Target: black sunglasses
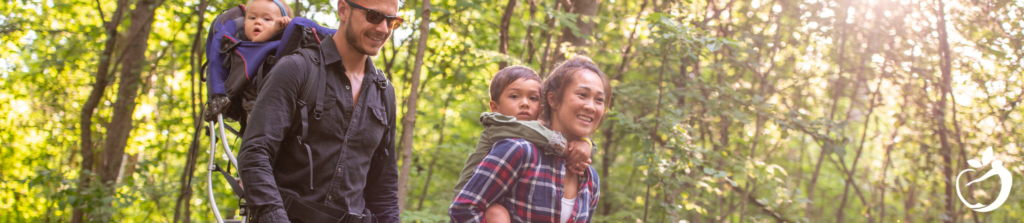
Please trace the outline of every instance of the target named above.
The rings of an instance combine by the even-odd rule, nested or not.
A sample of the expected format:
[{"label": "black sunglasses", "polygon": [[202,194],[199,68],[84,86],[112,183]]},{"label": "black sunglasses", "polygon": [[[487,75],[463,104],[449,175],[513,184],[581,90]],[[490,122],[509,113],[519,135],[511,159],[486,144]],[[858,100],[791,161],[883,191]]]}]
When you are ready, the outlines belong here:
[{"label": "black sunglasses", "polygon": [[373,24],[379,24],[386,19],[389,29],[395,29],[399,27],[403,23],[403,19],[398,16],[388,16],[381,12],[371,9],[365,7],[347,0],[344,0],[349,6],[367,11],[366,18],[367,21]]}]

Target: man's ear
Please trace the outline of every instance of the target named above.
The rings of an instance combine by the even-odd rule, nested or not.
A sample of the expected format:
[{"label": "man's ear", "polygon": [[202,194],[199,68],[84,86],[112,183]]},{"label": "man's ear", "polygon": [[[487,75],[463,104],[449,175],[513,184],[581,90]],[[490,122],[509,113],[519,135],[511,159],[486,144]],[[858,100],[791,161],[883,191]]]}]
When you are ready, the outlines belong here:
[{"label": "man's ear", "polygon": [[341,22],[341,24],[344,24],[348,17],[348,13],[351,13],[351,9],[350,11],[349,8],[350,6],[344,1],[346,0],[338,0],[337,14],[339,22]]},{"label": "man's ear", "polygon": [[490,101],[489,104],[490,112],[497,112],[498,104],[498,103],[494,101]]}]

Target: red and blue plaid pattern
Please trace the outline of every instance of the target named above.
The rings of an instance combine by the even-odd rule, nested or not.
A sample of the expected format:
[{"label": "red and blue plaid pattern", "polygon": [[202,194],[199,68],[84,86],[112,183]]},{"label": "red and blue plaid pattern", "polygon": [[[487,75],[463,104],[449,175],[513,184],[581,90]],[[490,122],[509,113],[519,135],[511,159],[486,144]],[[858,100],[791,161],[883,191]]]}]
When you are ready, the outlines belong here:
[{"label": "red and blue plaid pattern", "polygon": [[[563,182],[565,171],[563,158],[553,155],[545,155],[526,140],[517,139],[506,139],[496,142],[487,156],[475,169],[471,180],[455,199],[449,210],[452,222],[485,222],[484,212],[491,203],[499,203],[508,209],[512,222],[559,222],[559,211],[563,210],[560,200],[563,195]],[[580,183],[575,207],[566,210],[572,211],[569,222],[589,222],[594,212],[599,196],[599,179],[593,167],[579,177]]]}]

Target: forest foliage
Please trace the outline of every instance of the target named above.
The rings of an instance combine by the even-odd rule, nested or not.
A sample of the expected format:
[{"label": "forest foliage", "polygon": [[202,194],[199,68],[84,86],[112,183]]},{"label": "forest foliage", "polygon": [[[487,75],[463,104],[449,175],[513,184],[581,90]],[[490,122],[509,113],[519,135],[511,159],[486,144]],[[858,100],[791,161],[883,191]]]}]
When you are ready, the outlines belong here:
[{"label": "forest foliage", "polygon": [[[482,128],[477,119],[487,108],[487,86],[492,75],[504,65],[525,65],[545,74],[559,61],[574,54],[591,56],[611,79],[614,92],[604,124],[595,135],[594,164],[603,181],[596,222],[842,222],[1015,222],[1024,220],[1024,176],[1024,116],[1024,0],[550,0],[404,0],[399,13],[406,21],[373,60],[396,86],[400,119],[409,120],[410,155],[398,161],[404,178],[402,221],[445,222],[458,175]],[[0,66],[0,128],[0,211],[0,222],[122,221],[129,222],[211,221],[213,216],[205,192],[207,141],[199,141],[198,165],[188,185],[189,150],[205,93],[200,74],[206,31],[216,14],[245,1],[201,0],[7,0],[0,4]],[[989,148],[1013,175],[1014,188],[1008,201],[995,211],[978,214],[956,199],[956,175]],[[287,1],[300,15],[337,28],[336,0]],[[984,167],[960,180],[965,198],[976,203],[989,203],[1001,188],[992,179],[966,188],[963,184],[991,168]],[[236,216],[238,201],[222,178],[213,181],[220,214]],[[430,12],[430,22],[421,33],[422,12]],[[191,187],[192,194],[182,197],[182,185]],[[228,141],[237,150],[240,139]],[[216,159],[226,167],[226,156]]]}]

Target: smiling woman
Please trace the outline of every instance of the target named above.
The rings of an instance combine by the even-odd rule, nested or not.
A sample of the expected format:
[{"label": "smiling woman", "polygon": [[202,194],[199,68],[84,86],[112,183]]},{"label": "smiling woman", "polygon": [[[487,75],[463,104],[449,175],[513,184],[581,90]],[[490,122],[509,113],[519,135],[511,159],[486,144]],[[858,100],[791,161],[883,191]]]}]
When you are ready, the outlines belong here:
[{"label": "smiling woman", "polygon": [[604,102],[611,97],[611,88],[606,76],[589,57],[581,56],[574,56],[556,68],[544,83],[542,90],[543,100],[541,104],[543,109],[541,119],[551,124],[553,130],[563,132],[568,140],[575,140],[590,135],[600,123],[604,114]]},{"label": "smiling woman", "polygon": [[[511,222],[590,222],[595,212],[600,194],[600,182],[596,170],[591,167],[579,174],[573,171],[566,171],[565,160],[557,155],[541,153],[535,145],[524,139],[512,138],[495,142],[486,158],[477,166],[471,178],[452,203],[449,213],[454,222],[475,222],[484,220],[484,211],[493,204],[499,204],[506,209]],[[542,118],[553,131],[561,132],[567,139],[575,141],[589,136],[600,126],[605,110],[604,102],[610,95],[610,87],[606,77],[588,57],[574,56],[556,67],[549,78],[544,82],[542,92]],[[490,221],[505,219],[486,219]]]},{"label": "smiling woman", "polygon": [[[583,56],[574,56],[558,66],[544,84],[543,93],[545,99],[541,105],[545,109],[543,118],[550,126],[552,130],[563,133],[567,140],[579,140],[588,136],[597,130],[605,113],[605,104],[606,98],[610,97],[611,91],[607,76],[601,72],[597,66],[590,58]],[[559,222],[576,222],[569,219],[588,222],[596,206],[599,188],[596,172],[587,172],[582,175],[570,171],[565,172],[561,205]],[[590,215],[582,216],[571,216],[571,213],[582,213],[590,211]],[[579,204],[578,201],[592,201],[591,205]],[[580,197],[580,196],[592,195],[592,197]]]}]

